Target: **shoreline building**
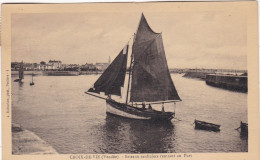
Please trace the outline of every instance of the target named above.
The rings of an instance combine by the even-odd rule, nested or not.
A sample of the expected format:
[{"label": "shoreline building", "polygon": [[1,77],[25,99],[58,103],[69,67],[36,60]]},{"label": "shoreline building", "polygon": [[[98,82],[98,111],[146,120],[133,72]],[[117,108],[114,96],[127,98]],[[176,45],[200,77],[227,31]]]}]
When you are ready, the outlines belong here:
[{"label": "shoreline building", "polygon": [[65,71],[79,71],[80,69],[80,65],[78,64],[62,64],[60,68],[61,69]]},{"label": "shoreline building", "polygon": [[56,70],[61,68],[62,64],[63,63],[59,60],[49,60],[49,61],[46,67],[48,68],[46,69],[49,69]]},{"label": "shoreline building", "polygon": [[20,67],[19,68],[20,62],[11,62],[11,70],[14,71],[19,69]]},{"label": "shoreline building", "polygon": [[47,67],[46,62],[42,61],[41,61],[39,65],[39,69],[44,71],[45,69],[46,71]]},{"label": "shoreline building", "polygon": [[96,63],[95,67],[99,70],[103,71],[110,65],[111,61],[110,57],[109,55],[108,62],[109,63],[99,63],[101,62]]},{"label": "shoreline building", "polygon": [[97,70],[96,66],[92,63],[87,63],[81,66],[81,71],[96,71]]}]

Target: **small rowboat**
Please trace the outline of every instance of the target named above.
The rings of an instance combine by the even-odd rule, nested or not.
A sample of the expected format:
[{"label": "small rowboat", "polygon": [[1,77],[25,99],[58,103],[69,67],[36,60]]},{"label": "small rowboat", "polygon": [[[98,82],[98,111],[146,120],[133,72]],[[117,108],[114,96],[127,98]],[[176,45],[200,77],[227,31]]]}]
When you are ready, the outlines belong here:
[{"label": "small rowboat", "polygon": [[34,85],[33,78],[33,73],[32,76],[32,82],[30,82],[30,86]]},{"label": "small rowboat", "polygon": [[195,129],[207,130],[211,131],[215,131],[216,132],[220,131],[220,125],[215,124],[202,121],[196,120],[194,121],[195,125]]}]

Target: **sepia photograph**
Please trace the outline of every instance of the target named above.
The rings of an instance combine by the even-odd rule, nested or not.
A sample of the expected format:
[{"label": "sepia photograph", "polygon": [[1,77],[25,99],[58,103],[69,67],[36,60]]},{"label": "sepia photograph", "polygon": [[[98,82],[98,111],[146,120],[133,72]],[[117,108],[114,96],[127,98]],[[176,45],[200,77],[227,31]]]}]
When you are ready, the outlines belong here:
[{"label": "sepia photograph", "polygon": [[[7,84],[4,93],[7,98],[4,107],[4,125],[10,125],[10,141],[8,147],[10,156],[35,155],[57,155],[64,154],[69,155],[82,154],[84,159],[100,159],[96,157],[87,157],[88,154],[109,154],[103,159],[149,159],[176,158],[176,153],[184,153],[181,158],[191,158],[198,153],[235,153],[243,154],[240,158],[248,159],[251,145],[255,146],[259,143],[258,134],[259,124],[258,115],[252,115],[258,111],[257,87],[249,86],[256,84],[252,76],[258,77],[258,69],[253,66],[258,64],[257,59],[257,46],[253,31],[257,31],[257,21],[253,16],[257,17],[257,2],[189,2],[185,3],[177,2],[154,2],[152,3],[100,3],[76,4],[6,4],[2,5],[3,27],[7,32],[3,36],[3,53],[6,57],[6,67],[1,73]],[[168,157],[159,156],[164,153],[168,153]],[[69,159],[81,159],[71,155]],[[251,152],[257,156],[258,151],[252,150]],[[256,127],[256,131],[249,129]]]}]

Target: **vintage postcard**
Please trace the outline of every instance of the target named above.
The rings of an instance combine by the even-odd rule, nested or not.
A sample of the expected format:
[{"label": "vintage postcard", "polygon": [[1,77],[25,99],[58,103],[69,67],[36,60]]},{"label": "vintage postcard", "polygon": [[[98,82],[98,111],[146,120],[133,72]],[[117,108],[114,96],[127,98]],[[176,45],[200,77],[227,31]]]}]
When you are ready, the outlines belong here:
[{"label": "vintage postcard", "polygon": [[83,159],[102,160],[123,159],[128,160],[147,159],[160,160],[164,159],[189,160],[259,160],[259,134],[258,37],[257,1],[242,1],[238,2],[161,2],[139,3],[92,3],[70,4],[2,4],[2,96],[3,160]]}]

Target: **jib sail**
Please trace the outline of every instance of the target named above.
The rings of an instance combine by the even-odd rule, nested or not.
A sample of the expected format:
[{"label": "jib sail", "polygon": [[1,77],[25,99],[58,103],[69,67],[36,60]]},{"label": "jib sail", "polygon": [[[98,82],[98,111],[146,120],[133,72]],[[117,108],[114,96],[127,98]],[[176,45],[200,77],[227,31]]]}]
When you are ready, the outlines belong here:
[{"label": "jib sail", "polygon": [[111,95],[109,94],[121,96],[121,88],[124,84],[125,76],[126,72],[127,58],[128,49],[128,45],[125,46],[125,47],[108,67],[104,72],[98,79],[94,84],[94,86],[87,91],[89,92],[93,92],[97,93],[104,92],[106,96],[107,95]]}]

